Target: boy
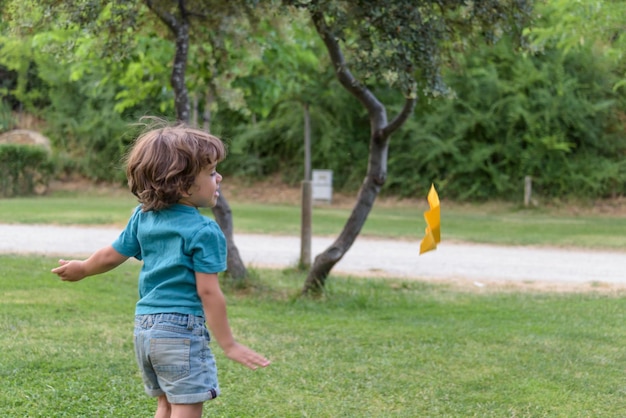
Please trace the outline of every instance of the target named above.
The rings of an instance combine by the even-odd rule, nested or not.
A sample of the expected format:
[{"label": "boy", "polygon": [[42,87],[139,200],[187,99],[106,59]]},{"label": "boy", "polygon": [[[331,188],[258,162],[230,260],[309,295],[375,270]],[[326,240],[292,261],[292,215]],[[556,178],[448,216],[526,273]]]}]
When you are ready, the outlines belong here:
[{"label": "boy", "polygon": [[201,417],[204,402],[214,398],[219,394],[215,361],[208,345],[210,338],[205,322],[227,357],[252,369],[269,365],[266,358],[234,340],[228,323],[225,300],[219,285],[218,273],[226,270],[226,240],[216,222],[200,214],[198,208],[216,206],[222,177],[216,170],[217,163],[225,159],[225,147],[219,139],[202,131],[178,124],[150,130],[138,138],[127,157],[127,175],[129,188],[141,203],[133,213],[125,229],[112,244],[97,251],[85,260],[59,260],[60,266],[51,271],[65,281],[75,281],[112,270],[131,257],[144,261],[139,278],[139,300],[136,305],[134,338],[136,358],[142,373],[146,394],[159,398],[155,417]]}]

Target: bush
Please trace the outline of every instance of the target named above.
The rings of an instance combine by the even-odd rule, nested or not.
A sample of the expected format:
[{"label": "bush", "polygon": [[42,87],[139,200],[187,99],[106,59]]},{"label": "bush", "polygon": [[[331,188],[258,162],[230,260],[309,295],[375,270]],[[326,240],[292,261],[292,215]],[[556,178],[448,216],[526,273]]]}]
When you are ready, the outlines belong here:
[{"label": "bush", "polygon": [[40,147],[29,145],[7,144],[0,144],[0,197],[12,197],[40,193],[46,190],[53,171],[53,165],[46,150]]},{"label": "bush", "polygon": [[528,175],[534,178],[534,190],[543,198],[577,197],[584,198],[612,197],[626,194],[626,137],[617,111],[624,108],[624,100],[613,88],[615,77],[611,67],[589,47],[573,51],[566,57],[558,50],[546,50],[543,54],[523,57],[514,53],[512,47],[503,41],[494,47],[479,47],[464,56],[460,64],[462,71],[447,75],[447,82],[457,94],[456,99],[435,101],[419,105],[417,118],[408,121],[404,129],[392,139],[390,151],[388,191],[406,196],[421,195],[434,181],[443,195],[456,200],[485,200],[493,198],[516,200],[523,196],[524,177]]},{"label": "bush", "polygon": [[131,141],[135,131],[122,116],[113,110],[113,92],[109,89],[104,90],[98,99],[91,97],[83,91],[87,87],[77,83],[64,83],[56,86],[55,90],[50,92],[50,106],[42,113],[47,122],[45,133],[50,139],[54,148],[57,152],[57,166],[60,173],[77,175],[96,181],[118,182],[124,180],[124,173],[121,167],[121,159],[127,143]]},{"label": "bush", "polygon": [[11,111],[10,106],[4,102],[5,101],[0,100],[0,133],[8,131],[14,128],[15,124]]}]

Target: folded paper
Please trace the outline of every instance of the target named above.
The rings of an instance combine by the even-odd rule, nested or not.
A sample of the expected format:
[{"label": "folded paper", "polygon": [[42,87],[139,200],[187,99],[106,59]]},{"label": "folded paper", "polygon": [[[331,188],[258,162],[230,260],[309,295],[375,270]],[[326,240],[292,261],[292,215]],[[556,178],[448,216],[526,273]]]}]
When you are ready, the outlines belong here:
[{"label": "folded paper", "polygon": [[424,212],[424,218],[426,222],[425,236],[420,245],[420,255],[428,251],[435,250],[440,240],[440,204],[438,195],[433,185],[432,184],[427,197],[430,209]]}]

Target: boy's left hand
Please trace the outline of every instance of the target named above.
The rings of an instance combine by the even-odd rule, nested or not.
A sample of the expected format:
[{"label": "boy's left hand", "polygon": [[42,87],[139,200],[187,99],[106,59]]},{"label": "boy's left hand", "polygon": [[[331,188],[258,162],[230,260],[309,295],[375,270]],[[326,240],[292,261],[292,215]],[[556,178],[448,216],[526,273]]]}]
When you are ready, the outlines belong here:
[{"label": "boy's left hand", "polygon": [[258,367],[265,367],[269,365],[270,361],[266,358],[253,350],[245,346],[238,343],[236,343],[224,351],[226,356],[230,359],[239,363],[255,371]]}]

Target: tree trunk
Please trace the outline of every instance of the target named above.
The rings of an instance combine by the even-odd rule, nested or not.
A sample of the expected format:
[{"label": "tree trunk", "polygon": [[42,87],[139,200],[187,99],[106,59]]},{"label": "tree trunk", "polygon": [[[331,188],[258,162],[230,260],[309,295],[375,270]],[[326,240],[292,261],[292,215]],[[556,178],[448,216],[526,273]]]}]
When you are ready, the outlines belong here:
[{"label": "tree trunk", "polygon": [[413,112],[416,100],[411,94],[406,99],[402,111],[396,116],[392,122],[388,123],[386,109],[370,90],[356,80],[349,70],[345,61],[337,39],[331,32],[325,22],[323,15],[318,12],[312,14],[312,19],[318,33],[325,44],[339,80],[343,87],[359,100],[363,106],[367,109],[370,121],[370,137],[368,166],[366,176],[359,191],[355,205],[339,237],[325,250],[316,257],[303,286],[302,293],[306,295],[311,294],[318,294],[323,290],[327,277],[334,266],[338,263],[351,247],[358,236],[386,179],[387,173],[388,144],[391,134],[403,124]]},{"label": "tree trunk", "polygon": [[214,101],[214,97],[211,90],[210,85],[205,92],[205,103],[203,113],[203,129],[209,133],[211,129],[211,122],[212,118],[211,107]]},{"label": "tree trunk", "polygon": [[229,275],[234,279],[242,279],[247,277],[247,270],[241,258],[237,247],[234,242],[232,212],[229,205],[222,192],[221,191],[216,206],[212,208],[216,221],[222,230],[226,238],[227,244],[227,267]]},{"label": "tree trunk", "polygon": [[175,108],[178,120],[188,123],[190,116],[190,102],[185,82],[185,77],[189,45],[189,37],[190,23],[188,19],[188,14],[184,7],[184,2],[178,3],[178,16],[171,13],[152,0],[147,0],[146,4],[172,32],[175,38],[175,53],[170,82],[174,91],[175,99]]},{"label": "tree trunk", "polygon": [[367,173],[358,193],[357,200],[349,218],[339,236],[330,246],[316,257],[307,277],[301,293],[305,294],[319,294],[324,287],[326,279],[333,267],[338,263],[351,247],[358,236],[372,208],[376,198],[386,178],[388,140],[384,138],[377,138],[373,136],[370,141],[370,155]]},{"label": "tree trunk", "polygon": [[196,129],[199,125],[198,124],[198,115],[199,111],[198,106],[199,106],[199,102],[198,98],[196,94],[193,94],[192,97],[191,118],[191,126],[195,127]]},{"label": "tree trunk", "polygon": [[[220,193],[216,206],[211,209],[213,213],[216,221],[222,230],[227,240],[227,267],[229,275],[234,279],[243,279],[247,277],[247,270],[241,258],[237,247],[234,242],[234,228],[231,209],[221,189]],[[203,129],[210,133],[211,119],[211,108],[214,97],[210,89],[211,88],[207,88],[205,99],[203,118]]]},{"label": "tree trunk", "polygon": [[[188,123],[190,116],[190,101],[185,82],[185,75],[189,44],[189,32],[190,24],[187,18],[188,13],[184,8],[184,2],[179,2],[180,19],[170,13],[156,6],[153,1],[149,0],[145,3],[170,29],[176,38],[175,45],[176,49],[171,77],[170,81],[175,94],[175,107],[178,121]],[[234,278],[239,279],[247,276],[247,271],[237,248],[234,243],[232,213],[229,205],[221,192],[216,205],[213,210],[216,221],[225,235],[227,243],[227,263],[228,273]],[[211,105],[207,102],[205,110]],[[208,123],[208,118],[203,122]]]}]

